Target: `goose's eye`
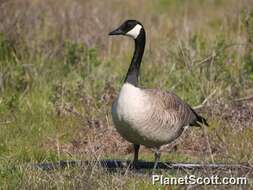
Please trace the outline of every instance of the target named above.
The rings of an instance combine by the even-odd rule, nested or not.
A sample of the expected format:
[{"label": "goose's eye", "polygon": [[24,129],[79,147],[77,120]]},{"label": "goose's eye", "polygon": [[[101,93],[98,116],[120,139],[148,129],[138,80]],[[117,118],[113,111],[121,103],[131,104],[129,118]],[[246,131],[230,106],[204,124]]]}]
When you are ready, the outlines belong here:
[{"label": "goose's eye", "polygon": [[132,28],[132,24],[131,23],[127,23],[126,26],[127,30],[128,29]]}]

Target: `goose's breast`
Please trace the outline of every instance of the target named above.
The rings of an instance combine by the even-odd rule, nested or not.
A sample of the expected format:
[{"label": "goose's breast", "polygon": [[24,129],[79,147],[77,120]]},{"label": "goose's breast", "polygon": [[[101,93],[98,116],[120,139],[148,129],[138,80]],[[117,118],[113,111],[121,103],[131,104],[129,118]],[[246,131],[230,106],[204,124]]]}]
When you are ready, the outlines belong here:
[{"label": "goose's breast", "polygon": [[147,116],[150,111],[150,102],[147,95],[140,89],[130,84],[124,84],[117,99],[114,102],[112,108],[112,115],[114,124],[118,132],[127,140],[133,143],[139,144],[143,144],[141,139],[146,138],[145,129],[143,124],[146,123],[148,117]]},{"label": "goose's breast", "polygon": [[116,101],[113,103],[112,110],[113,119],[116,119],[116,122],[125,123],[132,125],[139,121],[145,120],[145,114],[148,113],[149,107],[149,101],[147,95],[140,89],[132,85],[127,83],[128,84],[124,84]]}]

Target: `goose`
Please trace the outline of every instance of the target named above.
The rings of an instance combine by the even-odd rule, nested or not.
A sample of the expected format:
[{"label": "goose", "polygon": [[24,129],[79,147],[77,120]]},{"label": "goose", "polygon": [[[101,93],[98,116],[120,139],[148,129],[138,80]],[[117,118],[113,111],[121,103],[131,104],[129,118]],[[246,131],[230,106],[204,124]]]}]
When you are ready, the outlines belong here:
[{"label": "goose", "polygon": [[138,81],[140,67],[145,47],[146,35],[143,25],[138,20],[127,20],[116,29],[109,33],[109,35],[123,35],[131,37],[134,40],[135,46],[133,57],[127,73],[122,87],[118,96],[114,101],[112,105],[112,119],[117,132],[126,140],[132,143],[134,148],[134,153],[133,166],[138,162],[138,157],[140,145],[143,145],[154,150],[155,158],[154,169],[156,167],[161,155],[160,150],[161,146],[172,142],[178,138],[186,127],[195,126],[199,127],[203,125],[209,126],[206,119],[199,115],[185,102],[175,94],[173,92],[165,91],[158,89],[153,89],[143,88],[139,86]]}]

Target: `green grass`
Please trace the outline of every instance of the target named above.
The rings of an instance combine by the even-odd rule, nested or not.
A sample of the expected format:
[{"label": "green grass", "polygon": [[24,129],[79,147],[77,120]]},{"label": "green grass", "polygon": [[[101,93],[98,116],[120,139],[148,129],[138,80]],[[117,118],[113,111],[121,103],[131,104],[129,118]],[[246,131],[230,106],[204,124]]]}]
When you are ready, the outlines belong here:
[{"label": "green grass", "polygon": [[[162,189],[167,187],[151,184],[150,176],[133,174],[109,173],[96,166],[89,168],[73,168],[48,172],[33,170],[26,165],[41,162],[53,162],[61,160],[89,159],[100,158],[131,159],[133,154],[124,152],[128,145],[117,136],[110,136],[113,126],[110,114],[111,104],[121,86],[131,58],[133,45],[131,41],[124,38],[108,38],[107,33],[126,18],[137,18],[143,22],[147,30],[147,45],[141,70],[141,85],[148,88],[157,87],[175,92],[192,106],[198,105],[213,92],[217,92],[209,100],[206,110],[200,110],[208,119],[210,126],[208,133],[214,161],[229,162],[252,162],[253,135],[250,117],[244,117],[244,107],[232,108],[230,102],[235,99],[250,95],[252,91],[253,62],[252,35],[253,28],[251,2],[239,3],[235,0],[229,1],[184,1],[162,0],[154,2],[127,0],[121,12],[116,12],[115,6],[123,6],[117,1],[106,2],[96,1],[79,2],[55,1],[38,2],[28,0],[22,4],[17,1],[0,5],[0,17],[7,19],[0,23],[0,189],[77,189],[89,187],[95,189]],[[162,153],[162,161],[185,162],[202,162],[212,161],[202,129],[194,129],[183,143],[179,145],[177,151]],[[142,150],[139,157],[143,160],[153,160],[153,152]],[[172,188],[181,189],[180,185]],[[172,172],[168,175],[178,175]],[[230,112],[235,114],[230,117]]]}]

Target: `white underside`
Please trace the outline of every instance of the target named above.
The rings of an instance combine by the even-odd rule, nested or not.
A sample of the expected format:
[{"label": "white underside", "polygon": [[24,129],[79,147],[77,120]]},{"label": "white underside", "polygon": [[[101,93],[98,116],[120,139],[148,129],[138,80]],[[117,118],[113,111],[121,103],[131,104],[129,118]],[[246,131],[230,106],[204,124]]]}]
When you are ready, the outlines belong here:
[{"label": "white underside", "polygon": [[147,102],[148,104],[148,100],[147,98],[140,88],[138,88],[128,83],[125,83],[122,87],[119,95],[117,99],[113,104],[112,109],[112,115],[115,126],[117,130],[121,135],[124,138],[129,141],[136,144],[141,144],[143,143],[137,141],[143,135],[141,131],[140,124],[144,119],[145,121],[145,112],[147,112],[148,107]]},{"label": "white underside", "polygon": [[160,116],[156,115],[158,113],[156,108],[157,104],[152,106],[152,100],[148,94],[143,90],[128,83],[125,83],[122,87],[119,96],[113,104],[112,109],[112,116],[114,124],[117,130],[121,135],[126,140],[135,144],[140,144],[149,147],[160,147],[161,145],[169,143],[176,139],[182,132],[183,128],[179,126],[177,122],[172,122],[165,125],[167,126],[161,125],[161,118],[166,119],[168,113],[166,111],[162,112]]},{"label": "white underside", "polygon": [[142,114],[147,110],[146,104],[148,103],[148,99],[147,98],[140,88],[136,87],[131,84],[127,83],[125,83],[122,87],[119,95],[117,99],[113,105],[112,112],[113,116],[116,116],[120,121],[124,121],[133,122],[141,118],[142,118]]},{"label": "white underside", "polygon": [[149,124],[154,122],[149,120],[153,110],[151,105],[149,96],[141,89],[134,86],[126,82],[123,86],[117,99],[114,103],[112,109],[112,115],[115,126],[117,130],[121,135],[124,138],[130,142],[147,146],[148,147],[158,147],[169,142],[171,138],[168,137],[170,133],[165,129],[161,129],[159,125],[151,125]]}]

